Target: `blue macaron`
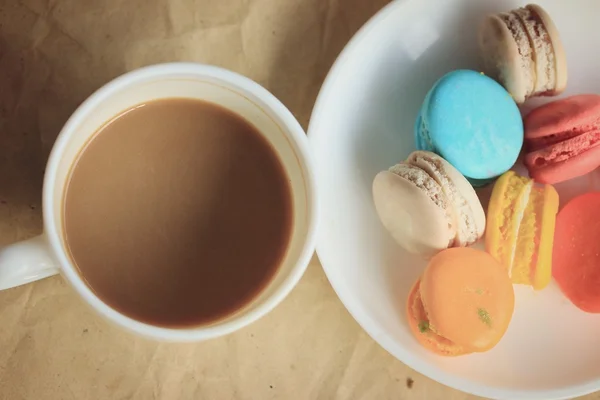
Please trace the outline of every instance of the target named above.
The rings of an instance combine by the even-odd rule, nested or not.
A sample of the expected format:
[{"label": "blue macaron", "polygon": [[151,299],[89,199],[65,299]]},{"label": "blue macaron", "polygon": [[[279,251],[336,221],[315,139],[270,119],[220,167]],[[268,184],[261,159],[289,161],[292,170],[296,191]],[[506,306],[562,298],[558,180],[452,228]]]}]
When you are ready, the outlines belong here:
[{"label": "blue macaron", "polygon": [[435,152],[447,160],[477,187],[507,171],[515,164],[523,144],[523,123],[518,107],[508,92],[494,80],[478,72],[469,70],[457,70],[447,74],[435,83],[426,96],[415,124],[415,140],[417,149]]}]

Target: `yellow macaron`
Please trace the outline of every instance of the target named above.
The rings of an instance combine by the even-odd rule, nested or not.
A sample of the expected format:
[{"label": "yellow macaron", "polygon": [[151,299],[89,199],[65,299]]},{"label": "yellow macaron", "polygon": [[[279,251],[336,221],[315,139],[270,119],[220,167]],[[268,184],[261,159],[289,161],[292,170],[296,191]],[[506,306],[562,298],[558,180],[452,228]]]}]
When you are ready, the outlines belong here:
[{"label": "yellow macaron", "polygon": [[509,171],[501,176],[495,184],[488,208],[486,233],[485,238],[486,250],[505,267],[513,283],[531,285],[534,289],[539,290],[547,286],[551,279],[552,252],[556,219],[559,203],[558,194],[552,185],[536,185],[533,180],[517,175],[514,171]]}]

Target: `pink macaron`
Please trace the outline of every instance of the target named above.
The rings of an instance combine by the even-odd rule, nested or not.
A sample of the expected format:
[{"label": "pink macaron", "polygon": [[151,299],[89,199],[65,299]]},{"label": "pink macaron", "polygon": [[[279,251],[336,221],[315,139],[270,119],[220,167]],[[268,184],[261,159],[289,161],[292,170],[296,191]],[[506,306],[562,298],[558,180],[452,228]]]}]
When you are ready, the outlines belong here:
[{"label": "pink macaron", "polygon": [[526,152],[524,161],[531,177],[539,182],[553,184],[577,177],[588,173],[600,166],[600,96],[593,94],[584,94],[570,97],[546,104],[534,110],[526,116],[524,121],[525,135],[525,146]]}]

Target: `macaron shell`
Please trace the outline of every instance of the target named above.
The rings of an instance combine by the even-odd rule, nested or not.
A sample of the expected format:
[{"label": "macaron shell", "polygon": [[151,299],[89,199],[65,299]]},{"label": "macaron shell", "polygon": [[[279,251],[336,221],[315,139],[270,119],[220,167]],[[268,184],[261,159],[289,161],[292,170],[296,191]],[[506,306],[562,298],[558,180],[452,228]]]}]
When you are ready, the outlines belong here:
[{"label": "macaron shell", "polygon": [[485,245],[486,251],[490,253],[506,269],[508,273],[512,264],[512,257],[516,244],[518,233],[518,226],[521,216],[525,209],[529,188],[532,184],[530,180],[526,178],[518,176],[514,171],[508,171],[499,178],[494,186],[488,207],[486,232],[485,237]]},{"label": "macaron shell", "polygon": [[483,21],[479,30],[479,46],[484,62],[485,72],[501,83],[511,94],[517,103],[521,104],[529,97],[555,95],[561,92],[565,89],[567,81],[567,67],[565,53],[556,27],[547,12],[537,5],[528,5],[508,12],[489,15]]},{"label": "macaron shell", "polygon": [[596,146],[574,157],[564,161],[547,165],[542,167],[528,167],[531,178],[540,183],[553,184],[565,181],[580,176],[584,175],[596,169],[600,164],[600,146]]},{"label": "macaron shell", "polygon": [[469,182],[460,172],[444,159],[440,158],[441,162],[444,166],[444,171],[457,190],[460,195],[467,203],[473,215],[477,234],[477,238],[482,237],[485,231],[486,221],[485,213],[478,196],[472,185]]},{"label": "macaron shell", "polygon": [[539,168],[552,164],[568,160],[575,157],[596,146],[600,146],[600,129],[593,129],[586,132],[565,140],[559,143],[552,144],[540,149],[529,152],[525,156],[524,162],[528,168],[532,169]]},{"label": "macaron shell", "polygon": [[536,4],[532,4],[525,6],[536,14],[541,21],[545,28],[551,43],[553,51],[554,59],[555,77],[554,90],[547,94],[554,95],[559,94],[565,90],[567,84],[568,76],[567,59],[560,35],[551,17],[543,8]]},{"label": "macaron shell", "polygon": [[534,272],[532,285],[535,290],[540,290],[546,287],[550,283],[552,275],[552,261],[554,244],[556,217],[559,206],[559,196],[555,188],[549,185],[545,185],[541,192],[540,196],[541,204],[536,205],[536,215],[539,221],[537,222],[540,230],[537,253],[537,260]]},{"label": "macaron shell", "polygon": [[[420,136],[427,135],[429,146],[428,150],[432,150],[443,157],[466,177],[476,179],[488,179],[496,177],[512,167],[517,158],[523,143],[523,128],[521,116],[516,104],[507,91],[499,84],[492,79],[474,71],[458,70],[445,75],[432,88],[426,98],[421,111]],[[419,140],[416,146],[423,146]]]},{"label": "macaron shell", "polygon": [[375,178],[373,184],[373,197],[376,210],[382,223],[398,244],[410,252],[428,257],[443,249],[447,248],[454,240],[455,232],[448,223],[446,212],[436,205],[424,191],[409,181],[389,171],[381,171]]},{"label": "macaron shell", "polygon": [[565,296],[576,306],[582,310],[591,313],[600,313],[600,192],[592,192],[577,197],[571,200],[558,214],[556,224],[555,242],[553,256],[553,276]]},{"label": "macaron shell", "polygon": [[521,219],[513,264],[511,271],[511,279],[513,283],[530,285],[536,290],[542,290],[548,285],[551,279],[552,261],[552,253],[555,229],[555,224],[559,203],[559,198],[555,189],[550,184],[543,187],[533,187],[530,192],[528,202]]},{"label": "macaron shell", "polygon": [[439,355],[448,356],[456,356],[469,353],[468,351],[447,339],[440,336],[430,329],[427,314],[422,303],[419,289],[420,283],[418,279],[410,291],[407,303],[407,317],[409,326],[413,334],[419,343],[429,350]]},{"label": "macaron shell", "polygon": [[557,183],[586,174],[600,166],[600,96],[587,94],[573,96],[544,105],[532,111],[524,119],[526,147],[528,151],[525,156],[525,163],[532,178],[543,183]]},{"label": "macaron shell", "polygon": [[482,352],[493,348],[500,340],[508,328],[514,309],[514,291],[505,269],[488,253],[470,248],[452,248],[441,252],[432,258],[421,279],[420,290],[423,304],[429,318],[429,326],[441,336],[471,351]]},{"label": "macaron shell", "polygon": [[533,9],[530,5],[512,10],[511,13],[519,21],[525,32],[525,37],[527,41],[527,46],[533,55],[535,70],[535,85],[534,90],[530,93],[530,97],[542,95],[551,95],[555,93],[556,75],[556,66],[553,46],[549,35],[545,25],[537,12],[538,7]]},{"label": "macaron shell", "polygon": [[[430,141],[429,134],[427,130],[423,125],[422,116],[422,108],[417,117],[414,128],[415,144],[415,148],[421,150],[434,152],[435,150]],[[427,100],[429,93],[426,97],[425,102],[427,102]]]},{"label": "macaron shell", "polygon": [[[420,151],[414,151],[406,161],[423,169],[437,181],[443,188],[449,199],[453,201],[454,210],[457,221],[457,230],[469,228],[473,230],[474,237],[467,239],[468,234],[464,233],[460,235],[459,239],[464,239],[457,245],[464,246],[474,243],[484,234],[486,220],[484,211],[478,196],[474,189],[464,176],[449,163],[441,157],[432,152]],[[473,226],[465,226],[473,223]]]},{"label": "macaron shell", "polygon": [[530,66],[529,71],[525,70],[525,65],[516,42],[511,32],[503,20],[494,14],[486,16],[479,27],[479,48],[485,65],[484,70],[486,74],[500,82],[512,96],[517,103],[523,103],[526,97],[533,87],[534,72]]},{"label": "macaron shell", "polygon": [[514,171],[509,171],[501,176],[494,187],[488,208],[488,219],[486,233],[486,250],[508,270],[508,275],[513,283],[530,285],[537,290],[541,290],[547,286],[550,280],[552,265],[552,253],[556,216],[559,204],[558,192],[550,185],[536,187],[531,179],[519,176]]},{"label": "macaron shell", "polygon": [[528,150],[533,150],[545,147],[550,144],[556,143],[592,129],[600,129],[600,96],[593,94],[584,94],[569,97],[545,104],[531,111],[524,119],[525,139]]},{"label": "macaron shell", "polygon": [[479,179],[467,178],[467,180],[471,185],[472,187],[477,188],[481,188],[493,182],[494,182],[495,178],[485,179]]}]

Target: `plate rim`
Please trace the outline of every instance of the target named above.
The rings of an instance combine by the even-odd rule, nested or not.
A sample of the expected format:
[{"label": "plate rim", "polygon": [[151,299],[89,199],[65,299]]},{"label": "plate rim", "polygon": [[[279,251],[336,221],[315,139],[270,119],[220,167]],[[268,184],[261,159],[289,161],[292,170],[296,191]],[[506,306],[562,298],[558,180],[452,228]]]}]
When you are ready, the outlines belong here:
[{"label": "plate rim", "polygon": [[[452,377],[445,372],[424,362],[418,360],[402,345],[395,344],[389,336],[378,330],[370,317],[357,308],[347,295],[342,293],[341,285],[333,279],[328,265],[331,265],[326,247],[318,233],[316,247],[316,252],[326,276],[338,298],[353,318],[368,335],[394,358],[416,371],[439,383],[460,391],[483,397],[491,397],[495,399],[510,399],[519,398],[523,400],[561,400],[586,395],[600,390],[600,377],[582,384],[567,386],[559,389],[545,390],[518,390],[495,387],[479,383],[468,379]],[[392,0],[375,14],[352,36],[338,56],[328,72],[319,92],[311,113],[307,133],[311,150],[314,151],[324,108],[332,94],[332,89],[345,65],[353,56],[355,51],[377,25],[397,12],[407,4],[419,0]],[[320,184],[319,174],[317,169],[317,188]],[[320,202],[324,195],[320,190]],[[312,157],[317,164],[316,155]],[[320,206],[323,215],[324,207]]]}]

